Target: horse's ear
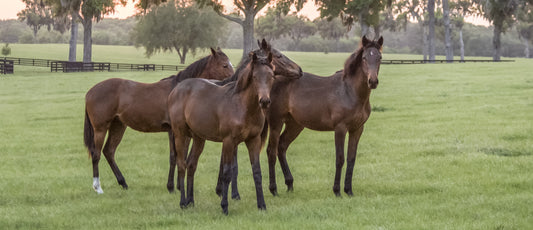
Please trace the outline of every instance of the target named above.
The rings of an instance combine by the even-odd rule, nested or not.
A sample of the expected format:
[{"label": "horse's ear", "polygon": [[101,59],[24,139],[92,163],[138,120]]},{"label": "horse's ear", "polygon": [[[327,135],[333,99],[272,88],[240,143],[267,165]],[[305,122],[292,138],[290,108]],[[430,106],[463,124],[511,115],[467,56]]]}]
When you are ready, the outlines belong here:
[{"label": "horse's ear", "polygon": [[383,45],[383,38],[381,35],[379,39],[378,38],[378,43],[381,48]]},{"label": "horse's ear", "polygon": [[270,46],[267,41],[263,38],[262,43],[261,41],[261,46],[260,46],[262,50],[270,50]]},{"label": "horse's ear", "polygon": [[267,59],[269,63],[272,63],[273,57],[271,52],[270,51],[267,58],[269,59]]},{"label": "horse's ear", "polygon": [[212,55],[216,57],[217,53],[211,46],[210,48]]},{"label": "horse's ear", "polygon": [[222,51],[220,47],[218,45],[216,50],[218,51]]},{"label": "horse's ear", "polygon": [[368,43],[372,42],[366,38],[366,36],[365,34],[362,38],[362,44],[364,48]]}]

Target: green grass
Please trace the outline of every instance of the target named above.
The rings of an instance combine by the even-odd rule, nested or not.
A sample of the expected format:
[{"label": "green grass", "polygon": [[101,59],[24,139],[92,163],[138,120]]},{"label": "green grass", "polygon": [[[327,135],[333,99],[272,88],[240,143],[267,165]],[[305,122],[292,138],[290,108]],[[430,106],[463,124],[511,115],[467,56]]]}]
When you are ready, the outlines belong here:
[{"label": "green grass", "polygon": [[[0,229],[9,229],[261,229],[529,229],[533,227],[533,87],[532,60],[517,59],[515,63],[482,63],[407,65],[381,65],[380,86],[372,93],[371,102],[374,108],[361,139],[354,174],[354,197],[335,197],[332,191],[335,161],[333,134],[329,132],[304,131],[289,149],[288,160],[295,179],[294,192],[286,192],[279,163],[277,167],[279,197],[272,197],[268,191],[268,166],[264,149],[261,158],[267,212],[257,211],[251,169],[245,147],[241,145],[239,156],[239,182],[242,201],[230,201],[229,216],[223,216],[219,205],[220,201],[214,192],[217,176],[221,144],[208,142],[199,163],[195,187],[196,206],[185,210],[179,209],[179,195],[166,192],[166,181],[168,166],[168,143],[165,133],[145,134],[128,129],[116,155],[117,161],[130,187],[128,191],[120,188],[105,160],[99,162],[104,195],[97,195],[92,189],[92,168],[82,141],[85,92],[96,83],[111,77],[120,77],[145,82],[154,82],[174,72],[132,72],[50,73],[48,69],[16,66],[14,75],[0,75]],[[341,68],[348,54],[297,53],[285,52],[306,71],[322,75],[328,75]],[[141,51],[130,47],[95,46],[95,61],[129,62],[138,63],[147,62]],[[14,57],[61,58],[65,45],[13,45]],[[168,54],[158,54],[150,60],[158,64],[173,64],[175,57]],[[241,51],[225,50],[235,64]],[[384,54],[387,60],[394,55]]]}]

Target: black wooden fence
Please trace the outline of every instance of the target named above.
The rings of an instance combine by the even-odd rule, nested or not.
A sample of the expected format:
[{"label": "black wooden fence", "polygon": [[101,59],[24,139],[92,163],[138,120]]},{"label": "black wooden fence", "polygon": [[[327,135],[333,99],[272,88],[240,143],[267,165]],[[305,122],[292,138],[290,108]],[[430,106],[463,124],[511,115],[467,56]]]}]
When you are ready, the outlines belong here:
[{"label": "black wooden fence", "polygon": [[3,59],[1,60],[0,61],[0,74],[13,74],[14,70],[13,65],[14,67],[13,61],[4,59]]},{"label": "black wooden fence", "polygon": [[182,70],[186,66],[170,65],[142,64],[115,63],[105,62],[92,62],[88,63],[78,62],[71,62],[58,60],[38,59],[23,58],[9,57],[0,57],[1,60],[11,61],[15,65],[31,66],[42,67],[46,67],[50,68],[51,72],[56,72],[60,71],[65,72],[72,72],[95,71],[177,71]]},{"label": "black wooden fence", "polygon": [[[50,68],[51,72],[73,72],[96,71],[178,71],[185,68],[185,66],[171,65],[141,64],[114,63],[104,62],[92,62],[88,63],[78,62],[72,62],[56,60],[22,58],[9,57],[0,57],[1,71],[2,74],[9,73],[13,73],[13,65],[35,66],[40,67],[46,67]],[[444,60],[382,60],[380,64],[415,64],[438,63],[454,63],[461,62],[459,63],[472,62],[495,62],[488,59],[484,60],[478,60],[454,60],[450,61]],[[500,62],[514,62],[514,60],[501,60]]]}]

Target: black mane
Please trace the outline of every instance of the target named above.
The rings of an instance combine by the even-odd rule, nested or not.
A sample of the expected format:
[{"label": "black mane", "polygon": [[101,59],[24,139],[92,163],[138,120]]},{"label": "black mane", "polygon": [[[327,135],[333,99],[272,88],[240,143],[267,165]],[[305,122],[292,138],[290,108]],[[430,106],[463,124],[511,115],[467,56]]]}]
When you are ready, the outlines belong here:
[{"label": "black mane", "polygon": [[172,85],[175,86],[180,82],[186,79],[198,77],[204,70],[208,62],[209,58],[212,55],[209,55],[195,62],[190,65],[185,69],[181,71],[176,75],[172,75],[166,78],[160,80],[160,81],[167,80],[172,80]]}]

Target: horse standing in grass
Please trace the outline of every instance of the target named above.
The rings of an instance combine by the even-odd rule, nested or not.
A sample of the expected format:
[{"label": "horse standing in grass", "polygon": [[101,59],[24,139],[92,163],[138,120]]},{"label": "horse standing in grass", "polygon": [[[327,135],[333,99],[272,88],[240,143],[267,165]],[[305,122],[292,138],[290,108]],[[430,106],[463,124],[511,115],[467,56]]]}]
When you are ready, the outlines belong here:
[{"label": "horse standing in grass", "polygon": [[[257,205],[259,209],[266,209],[262,187],[259,154],[266,137],[266,130],[264,125],[266,118],[263,110],[270,105],[270,91],[274,78],[274,68],[272,64],[272,53],[268,53],[268,56],[258,56],[255,52],[251,52],[252,60],[242,68],[236,70],[237,81],[220,86],[206,80],[198,79],[190,79],[182,82],[171,92],[168,98],[168,109],[172,130],[174,134],[178,168],[178,185],[181,189],[180,207],[184,208],[194,204],[193,190],[195,173],[199,156],[202,152],[206,140],[214,141],[223,143],[222,152],[222,197],[221,206],[224,213],[228,214],[228,188],[233,172],[233,165],[238,143],[245,142],[248,149],[256,189]],[[194,139],[190,155],[185,157],[188,138]],[[187,195],[185,195],[184,182],[185,173],[187,173]]]},{"label": "horse standing in grass", "polygon": [[[129,188],[114,159],[115,151],[122,138],[125,131],[128,126],[138,131],[145,132],[169,132],[170,153],[174,156],[173,138],[168,117],[167,104],[168,95],[177,84],[185,79],[192,78],[200,78],[221,80],[230,77],[234,72],[233,68],[229,59],[220,49],[216,50],[211,49],[211,54],[195,62],[179,73],[151,84],[142,83],[124,79],[113,78],[98,83],[87,92],[84,133],[84,142],[92,159],[93,171],[93,188],[98,194],[103,193],[100,183],[98,166],[102,149],[105,157],[118,181],[124,189]],[[173,182],[167,185],[169,191],[173,191]],[[176,163],[171,157],[170,162],[171,167]],[[108,137],[104,147],[104,140],[107,132]],[[173,169],[169,174],[173,173]]]},{"label": "horse standing in grass", "polygon": [[[267,150],[269,166],[270,190],[273,195],[277,194],[275,171],[276,155],[279,159],[285,178],[285,182],[290,192],[293,188],[293,178],[286,160],[286,150],[304,128],[320,131],[335,131],[336,170],[333,188],[335,195],[340,196],[340,182],[341,172],[344,162],[344,145],[346,133],[349,134],[348,142],[347,165],[344,191],[352,197],[352,175],[356,157],[357,147],[365,123],[369,117],[371,110],[369,99],[371,91],[378,86],[378,74],[381,61],[381,51],[383,43],[382,36],[376,41],[371,41],[363,37],[361,47],[346,60],[343,71],[340,71],[329,77],[321,77],[307,73],[300,78],[284,82],[276,81],[273,86],[271,94],[272,100],[268,115],[270,134]],[[283,124],[285,124],[285,128],[280,137]]]}]

